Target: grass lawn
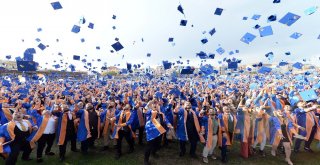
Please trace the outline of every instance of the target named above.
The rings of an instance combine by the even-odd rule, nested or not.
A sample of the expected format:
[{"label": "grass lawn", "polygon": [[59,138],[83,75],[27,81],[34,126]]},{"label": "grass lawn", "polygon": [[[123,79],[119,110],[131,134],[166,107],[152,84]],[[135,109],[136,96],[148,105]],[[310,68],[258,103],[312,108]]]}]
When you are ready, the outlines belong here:
[{"label": "grass lawn", "polygon": [[[101,146],[100,139],[97,143],[97,149],[93,150],[89,150],[89,155],[83,155],[80,153],[74,153],[70,151],[70,143],[67,147],[67,152],[65,161],[62,163],[59,162],[58,153],[58,148],[55,144],[52,150],[56,155],[51,157],[45,156],[43,157],[44,161],[42,164],[47,165],[59,164],[68,165],[136,165],[143,165],[143,158],[144,148],[143,146],[135,145],[135,151],[131,154],[127,154],[127,145],[124,139],[123,144],[123,153],[122,157],[118,160],[114,160],[115,149],[110,149],[104,152],[100,151]],[[162,148],[158,153],[160,158],[156,159],[151,156],[150,159],[152,165],[203,165],[202,160],[200,156],[202,152],[203,146],[199,144],[198,147],[197,153],[200,157],[197,159],[191,159],[187,153],[183,158],[179,158],[179,147],[177,141],[169,144],[170,146],[167,148]],[[275,157],[271,156],[270,151],[271,147],[266,147],[266,157],[261,157],[260,155],[256,155],[247,159],[242,159],[239,155],[239,143],[236,142],[232,148],[229,154],[229,162],[226,164],[249,165],[284,165],[288,164],[284,160],[284,154],[279,154]],[[301,165],[320,165],[320,150],[316,147],[316,143],[314,141],[312,148],[316,153],[306,153],[304,150],[297,154],[293,153],[291,157],[294,164]],[[18,161],[18,165],[29,165],[38,164],[35,159],[36,157],[36,150],[34,150],[31,156],[32,160],[28,162],[21,161],[19,157]],[[215,164],[219,165],[222,164],[220,160],[213,160],[209,158],[209,164]],[[216,153],[220,154],[220,151],[216,149]],[[2,160],[0,160],[0,164],[4,164]],[[80,148],[80,145],[77,146]]]}]

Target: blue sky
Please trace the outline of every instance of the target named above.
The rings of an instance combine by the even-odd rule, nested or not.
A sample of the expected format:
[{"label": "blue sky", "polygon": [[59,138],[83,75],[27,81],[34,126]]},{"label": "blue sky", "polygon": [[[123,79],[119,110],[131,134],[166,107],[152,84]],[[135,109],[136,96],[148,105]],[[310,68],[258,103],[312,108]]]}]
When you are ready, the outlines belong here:
[{"label": "blue sky", "polygon": [[[265,63],[285,61],[294,62],[306,59],[306,63],[319,65],[320,49],[320,40],[316,38],[320,35],[320,12],[318,11],[311,15],[306,15],[303,11],[314,6],[320,6],[320,1],[314,0],[283,0],[277,4],[273,4],[271,0],[196,0],[110,0],[73,0],[60,0],[63,9],[54,11],[50,3],[55,1],[31,0],[11,0],[0,3],[0,16],[2,23],[0,33],[0,59],[5,59],[6,54],[13,57],[22,56],[25,49],[35,47],[37,52],[33,58],[43,67],[52,68],[53,62],[61,60],[76,65],[76,70],[84,70],[82,62],[72,60],[73,55],[80,55],[81,59],[85,58],[89,61],[95,59],[93,66],[101,66],[105,61],[109,66],[121,63],[121,67],[125,67],[126,62],[139,64],[143,62],[147,66],[160,65],[162,60],[177,61],[182,55],[182,61],[191,60],[190,65],[199,65],[201,61],[195,54],[201,51],[216,54],[216,58],[206,62],[218,67],[218,62],[225,58],[237,58],[242,59],[242,63],[266,62]],[[302,17],[290,27],[278,22],[289,11]],[[263,27],[271,25],[274,35],[263,37],[259,37],[259,31],[253,28],[257,24]],[[257,36],[255,40],[248,45],[240,41],[241,37],[248,32]],[[78,24],[81,17],[86,18],[86,23],[81,25],[81,32],[77,34],[70,32],[73,25]],[[112,49],[111,44],[115,43],[117,37],[125,48],[116,53],[109,53]],[[43,51],[36,47],[40,43],[34,40],[39,37],[42,43],[50,46]],[[270,62],[264,55],[269,52],[273,52],[275,58]],[[288,37],[295,32],[303,34],[298,40]],[[222,55],[218,55],[215,50],[221,46],[227,51]],[[213,15],[217,7],[224,9],[221,16]],[[188,20],[187,27],[179,26],[181,18]],[[184,9],[185,17],[176,9],[180,3]],[[275,14],[278,21],[268,22],[267,18]],[[230,56],[227,52],[239,49],[240,53]],[[262,15],[258,21],[250,18],[255,14]],[[95,23],[94,30],[87,28],[89,22]],[[208,33],[212,28],[216,28],[216,32],[212,37]],[[168,37],[173,37],[175,46],[168,42]],[[206,37],[209,43],[203,44],[199,41]],[[292,52],[289,57],[284,54],[288,51]],[[58,52],[62,52],[64,56],[57,56]],[[37,32],[37,28],[42,28],[42,32]],[[111,18],[114,15],[118,16],[115,20]],[[100,46],[101,50],[96,50],[96,46]],[[151,57],[147,58],[147,53],[151,53]],[[116,26],[116,30],[112,30],[112,26]],[[103,62],[97,62],[98,57]],[[241,19],[248,16],[248,20]],[[86,40],[83,44],[81,38]]]}]

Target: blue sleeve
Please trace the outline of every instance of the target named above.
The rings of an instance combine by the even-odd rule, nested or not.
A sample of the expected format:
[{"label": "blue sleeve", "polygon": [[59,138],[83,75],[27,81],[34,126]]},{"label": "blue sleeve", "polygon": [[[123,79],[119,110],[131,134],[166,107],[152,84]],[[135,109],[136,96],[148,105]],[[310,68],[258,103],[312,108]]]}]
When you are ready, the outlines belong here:
[{"label": "blue sleeve", "polygon": [[130,118],[129,119],[126,123],[127,126],[132,125],[132,124],[134,120],[134,114],[131,114]]},{"label": "blue sleeve", "polygon": [[29,113],[32,117],[36,118],[36,120],[37,120],[42,117],[37,111],[38,110],[30,110]]}]

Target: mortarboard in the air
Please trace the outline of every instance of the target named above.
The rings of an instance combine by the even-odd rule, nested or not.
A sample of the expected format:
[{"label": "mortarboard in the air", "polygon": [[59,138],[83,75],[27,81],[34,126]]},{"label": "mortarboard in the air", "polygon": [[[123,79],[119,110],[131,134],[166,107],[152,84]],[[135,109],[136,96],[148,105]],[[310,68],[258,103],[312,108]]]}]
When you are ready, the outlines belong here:
[{"label": "mortarboard in the air", "polygon": [[279,66],[284,66],[289,64],[286,62],[281,62],[280,61]]},{"label": "mortarboard in the air", "polygon": [[33,61],[33,54],[37,53],[36,52],[34,48],[27,48],[24,53],[24,55],[23,60],[26,61]]},{"label": "mortarboard in the air", "polygon": [[114,15],[113,14],[112,19],[116,19],[116,15]]},{"label": "mortarboard in the air", "polygon": [[269,59],[267,60],[271,60],[275,57],[274,56],[273,52],[270,52],[264,55]]},{"label": "mortarboard in the air", "polygon": [[238,67],[238,62],[228,62],[228,69],[237,69]]},{"label": "mortarboard in the air", "polygon": [[215,32],[216,34],[216,29],[214,27],[213,29],[209,31],[209,34],[212,36]]},{"label": "mortarboard in the air", "polygon": [[116,28],[116,26],[112,26],[112,29],[115,30]]},{"label": "mortarboard in the air", "polygon": [[120,42],[117,42],[111,45],[113,48],[114,49],[117,51],[118,51],[124,48],[121,44]]},{"label": "mortarboard in the air", "polygon": [[115,41],[119,41],[119,38],[115,38]]},{"label": "mortarboard in the air", "polygon": [[320,33],[318,37],[317,39],[320,39]]},{"label": "mortarboard in the air", "polygon": [[169,37],[168,42],[173,42],[174,38],[170,38]]},{"label": "mortarboard in the air", "polygon": [[177,9],[180,13],[184,14],[184,13],[183,9],[181,5],[180,4],[177,8]]},{"label": "mortarboard in the air", "polygon": [[200,59],[206,59],[208,57],[206,53],[202,51],[201,51],[195,55],[200,57]]},{"label": "mortarboard in the air", "polygon": [[220,48],[216,49],[216,52],[220,55],[224,54],[225,52],[225,51],[222,47],[218,47]]},{"label": "mortarboard in the air", "polygon": [[282,1],[280,0],[273,0],[273,3],[280,3]]},{"label": "mortarboard in the air", "polygon": [[257,25],[254,26],[254,29],[259,29],[261,26],[257,24]]},{"label": "mortarboard in the air", "polygon": [[235,53],[239,53],[239,50],[235,50]]},{"label": "mortarboard in the air", "polygon": [[285,52],[285,55],[291,55],[291,52]]},{"label": "mortarboard in the air", "polygon": [[290,37],[290,38],[297,39],[301,37],[303,35],[300,33],[297,32],[293,33]]},{"label": "mortarboard in the air", "polygon": [[37,31],[37,32],[41,32],[42,30],[42,28],[38,28]]},{"label": "mortarboard in the air", "polygon": [[209,40],[205,38],[201,40],[202,44],[206,44],[208,41]]},{"label": "mortarboard in the air", "polygon": [[302,69],[303,65],[302,63],[298,62],[295,63],[291,66],[298,69]]},{"label": "mortarboard in the air", "polygon": [[41,43],[37,46],[42,50],[43,50],[47,47],[43,44]]},{"label": "mortarboard in the air", "polygon": [[277,20],[277,16],[276,15],[272,15],[268,17],[268,22],[272,22]]},{"label": "mortarboard in the air", "polygon": [[131,63],[127,63],[127,70],[131,71],[130,70],[132,69],[132,64]]},{"label": "mortarboard in the air", "polygon": [[163,66],[165,70],[170,69],[172,65],[172,63],[167,61],[163,61]]},{"label": "mortarboard in the air", "polygon": [[288,26],[290,26],[296,22],[300,17],[299,15],[294,14],[290,12],[288,12],[284,17],[279,20],[279,22]]},{"label": "mortarboard in the air", "polygon": [[85,39],[83,38],[81,38],[81,42],[84,43],[85,41]]},{"label": "mortarboard in the air", "polygon": [[93,23],[89,23],[88,28],[93,29],[94,28],[94,24]]},{"label": "mortarboard in the air", "polygon": [[36,66],[36,62],[32,61],[17,61],[17,67],[18,71],[35,71],[37,70]]},{"label": "mortarboard in the air", "polygon": [[210,54],[207,56],[211,59],[214,59],[215,58],[215,54]]},{"label": "mortarboard in the air", "polygon": [[256,36],[250,33],[246,33],[241,39],[241,41],[247,44],[250,44],[256,37]]},{"label": "mortarboard in the air", "polygon": [[80,56],[77,55],[73,55],[73,60],[78,60],[79,61],[80,60]]},{"label": "mortarboard in the air", "polygon": [[42,41],[38,38],[34,39],[38,42]]},{"label": "mortarboard in the air", "polygon": [[310,7],[303,12],[307,15],[310,15],[316,12],[318,8],[317,6],[312,6],[314,7]]},{"label": "mortarboard in the air", "polygon": [[194,70],[195,69],[189,68],[185,68],[181,70],[181,74],[193,74]]},{"label": "mortarboard in the air", "polygon": [[96,46],[96,49],[99,50],[100,50],[100,46]]},{"label": "mortarboard in the air", "polygon": [[79,24],[85,24],[86,23],[86,19],[82,16],[79,21]]},{"label": "mortarboard in the air", "polygon": [[253,15],[251,19],[255,20],[259,20],[261,16],[261,15],[256,14],[254,15]]},{"label": "mortarboard in the air", "polygon": [[147,53],[147,57],[151,57],[151,53]]},{"label": "mortarboard in the air", "polygon": [[304,101],[308,102],[307,101],[317,100],[318,97],[316,93],[312,88],[311,90],[307,90],[299,93],[299,94],[303,100]]},{"label": "mortarboard in the air", "polygon": [[54,10],[62,9],[62,6],[59,1],[55,2],[52,2],[51,5],[52,6]]},{"label": "mortarboard in the air", "polygon": [[265,74],[266,73],[270,73],[272,70],[273,69],[268,67],[262,66],[258,71],[258,73]]},{"label": "mortarboard in the air", "polygon": [[57,64],[52,66],[56,69],[60,68],[60,64]]},{"label": "mortarboard in the air", "polygon": [[11,59],[11,55],[6,55],[6,59]]},{"label": "mortarboard in the air", "polygon": [[181,20],[180,22],[180,26],[186,26],[187,24],[187,20]]},{"label": "mortarboard in the air", "polygon": [[80,29],[81,27],[77,25],[75,25],[73,26],[71,31],[74,33],[79,33],[80,31]]},{"label": "mortarboard in the air", "polygon": [[247,20],[249,18],[245,16],[244,18],[243,16],[243,20]]},{"label": "mortarboard in the air", "polygon": [[217,15],[221,15],[223,11],[223,9],[221,8],[216,8],[215,13],[213,14]]},{"label": "mortarboard in the air", "polygon": [[260,37],[265,37],[266,36],[273,35],[273,31],[271,26],[267,26],[265,27],[259,28]]}]

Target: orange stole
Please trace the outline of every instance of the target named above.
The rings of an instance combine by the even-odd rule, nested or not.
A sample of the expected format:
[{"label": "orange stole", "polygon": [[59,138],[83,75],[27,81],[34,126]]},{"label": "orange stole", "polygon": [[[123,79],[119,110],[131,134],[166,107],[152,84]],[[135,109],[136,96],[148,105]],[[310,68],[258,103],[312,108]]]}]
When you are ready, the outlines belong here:
[{"label": "orange stole", "polygon": [[[233,139],[230,139],[230,138],[227,132],[228,132],[228,116],[227,115],[223,115],[223,119],[225,131],[227,134],[227,139],[226,137],[227,141],[226,145],[232,145]],[[232,114],[233,118],[234,126],[234,130],[237,130],[235,129],[237,121],[237,120],[235,116],[233,115]]]},{"label": "orange stole", "polygon": [[137,110],[137,114],[139,122],[139,123],[141,127],[145,125],[145,121],[144,120],[143,115],[140,108]]},{"label": "orange stole", "polygon": [[211,149],[212,145],[213,133],[213,123],[211,118],[209,116],[208,119],[208,129],[207,138],[206,147],[209,149]]},{"label": "orange stole", "polygon": [[91,136],[90,128],[89,123],[89,116],[88,111],[84,110],[84,115],[85,125],[87,132],[87,138],[90,138]]},{"label": "orange stole", "polygon": [[59,138],[58,145],[63,145],[65,140],[66,132],[67,122],[68,118],[67,120],[68,115],[65,113],[63,113],[61,124],[60,132],[59,134]]},{"label": "orange stole", "polygon": [[30,142],[30,145],[32,149],[35,147],[35,142],[39,140],[39,139],[42,135],[46,127],[49,120],[50,116],[45,116],[44,115],[43,120],[40,127],[37,131],[37,132],[34,136]]},{"label": "orange stole", "polygon": [[97,131],[98,129],[98,134],[97,138],[100,138],[100,132],[101,126],[100,113],[97,109],[96,111],[98,118],[98,126]]},{"label": "orange stole", "polygon": [[[120,117],[118,121],[118,125],[116,129],[115,139],[118,139],[118,131],[119,131],[121,127],[118,126],[122,124],[122,120],[123,114],[124,113],[122,109],[121,115],[120,113]],[[130,118],[131,114],[130,110],[129,112],[126,112],[126,120],[127,122]],[[132,135],[135,139],[135,134],[131,131],[132,132]],[[130,130],[131,130],[131,126],[129,126]]]},{"label": "orange stole", "polygon": [[161,134],[165,133],[166,131],[156,119],[156,116],[158,112],[154,111],[152,111],[152,114],[151,119],[152,123],[153,123],[160,133]]},{"label": "orange stole", "polygon": [[[107,131],[109,127],[110,122],[108,118],[109,117],[114,117],[114,115],[115,111],[114,111],[110,113],[110,111],[107,111],[105,120],[102,134],[104,137],[107,135]],[[113,133],[114,122],[114,120],[111,124],[111,130]]]}]

